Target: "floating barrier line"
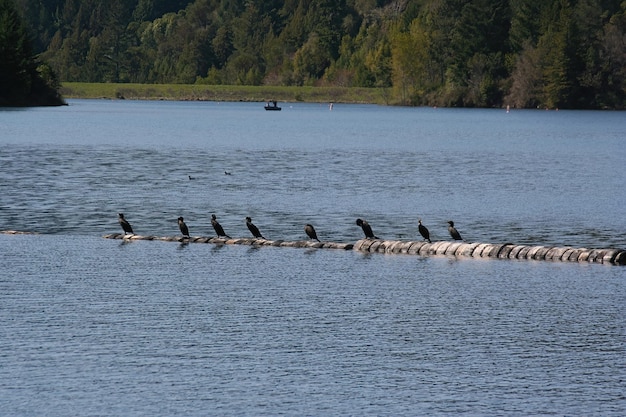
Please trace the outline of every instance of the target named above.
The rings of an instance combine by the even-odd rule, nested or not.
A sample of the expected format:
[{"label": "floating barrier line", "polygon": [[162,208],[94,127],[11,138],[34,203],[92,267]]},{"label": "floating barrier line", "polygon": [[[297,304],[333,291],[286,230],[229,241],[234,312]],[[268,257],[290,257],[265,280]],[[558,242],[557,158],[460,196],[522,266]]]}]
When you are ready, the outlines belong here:
[{"label": "floating barrier line", "polygon": [[259,246],[293,247],[304,248],[315,248],[336,249],[351,250],[354,245],[352,244],[329,242],[305,241],[293,241],[273,240],[253,238],[227,238],[209,237],[193,236],[189,238],[180,236],[168,237],[147,236],[135,235],[126,235],[119,233],[105,235],[104,238],[109,239],[138,240],[154,240],[174,242],[191,243],[233,244]]},{"label": "floating barrier line", "polygon": [[474,258],[509,259],[554,261],[626,265],[626,250],[614,249],[596,249],[565,247],[516,245],[511,243],[493,244],[476,242],[470,243],[454,241],[439,241],[431,243],[423,241],[403,241],[372,239],[361,239],[354,244],[329,242],[271,240],[251,238],[238,238],[196,237],[184,238],[180,236],[166,237],[131,235],[126,235],[119,233],[114,233],[103,236],[108,239],[141,240],[155,240],[175,242],[226,244],[285,247],[339,249],[373,253],[400,254],[427,256],[444,256]]},{"label": "floating barrier line", "polygon": [[596,249],[548,246],[533,246],[517,245],[510,243],[501,244],[473,243],[442,241],[430,243],[423,241],[397,241],[362,239],[355,243],[353,249],[358,251],[394,254],[403,254],[427,256],[439,255],[446,256],[480,258],[505,259],[536,260],[572,262],[582,262],[621,265],[626,265],[626,250],[614,249]]}]

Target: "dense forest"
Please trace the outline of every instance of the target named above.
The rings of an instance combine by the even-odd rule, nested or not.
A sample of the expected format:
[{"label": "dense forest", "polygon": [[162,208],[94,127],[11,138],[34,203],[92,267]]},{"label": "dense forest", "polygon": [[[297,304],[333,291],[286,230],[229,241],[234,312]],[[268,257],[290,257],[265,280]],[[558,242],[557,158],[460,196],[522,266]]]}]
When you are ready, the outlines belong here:
[{"label": "dense forest", "polygon": [[386,87],[396,103],[409,105],[546,107],[551,108],[626,108],[626,1],[612,0],[220,0],[13,0],[36,38],[35,47],[43,61],[48,62],[61,81],[156,83],[185,83],[251,85],[292,85]]},{"label": "dense forest", "polygon": [[38,61],[36,55],[33,50],[32,39],[12,0],[0,0],[0,107],[15,106],[28,106],[61,105],[65,103],[58,93],[59,84],[54,73],[49,66]]}]

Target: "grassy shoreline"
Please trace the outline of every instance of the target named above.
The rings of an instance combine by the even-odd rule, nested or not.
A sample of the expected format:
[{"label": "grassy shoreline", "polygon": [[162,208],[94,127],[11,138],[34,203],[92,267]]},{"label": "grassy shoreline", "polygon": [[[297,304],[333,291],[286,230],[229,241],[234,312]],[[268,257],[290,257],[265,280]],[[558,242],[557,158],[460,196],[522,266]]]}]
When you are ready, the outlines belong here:
[{"label": "grassy shoreline", "polygon": [[89,98],[151,100],[208,101],[231,101],[264,102],[271,100],[276,100],[284,102],[320,102],[351,103],[390,104],[391,90],[386,88],[355,88],[333,87],[294,87],[272,86],[243,86],[184,84],[141,84],[64,82],[59,90],[65,99],[82,98]]}]

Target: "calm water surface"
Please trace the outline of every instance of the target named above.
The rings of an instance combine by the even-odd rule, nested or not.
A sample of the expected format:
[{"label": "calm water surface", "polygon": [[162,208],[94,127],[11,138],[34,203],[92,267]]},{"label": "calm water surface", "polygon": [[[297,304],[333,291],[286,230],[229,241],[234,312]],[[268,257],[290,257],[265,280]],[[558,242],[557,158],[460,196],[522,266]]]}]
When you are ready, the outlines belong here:
[{"label": "calm water surface", "polygon": [[72,100],[66,108],[0,111],[0,230],[38,231],[37,235],[0,235],[0,415],[453,415],[626,415],[626,268],[595,265],[373,255],[344,251],[105,240],[101,235],[118,231],[117,212],[124,212],[137,233],[163,236],[179,234],[175,218],[184,215],[193,235],[211,236],[210,214],[215,212],[230,236],[248,236],[243,217],[250,215],[268,239],[303,240],[303,223],[314,223],[322,240],[352,242],[362,236],[354,218],[367,218],[378,237],[416,240],[416,218],[421,217],[436,239],[447,239],[446,220],[453,219],[467,241],[626,248],[626,146],[626,116],[618,112],[462,110],[344,105],[283,104],[283,112],[264,112],[259,103],[199,103]]}]

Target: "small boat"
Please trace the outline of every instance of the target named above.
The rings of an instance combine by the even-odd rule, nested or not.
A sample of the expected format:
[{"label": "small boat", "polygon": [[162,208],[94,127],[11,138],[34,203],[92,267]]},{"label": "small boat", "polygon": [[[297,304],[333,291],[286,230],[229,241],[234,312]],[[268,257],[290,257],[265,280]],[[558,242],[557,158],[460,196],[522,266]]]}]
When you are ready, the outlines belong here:
[{"label": "small boat", "polygon": [[280,111],[281,109],[282,108],[277,105],[277,101],[270,101],[272,102],[268,102],[265,106],[265,110],[268,111]]}]

